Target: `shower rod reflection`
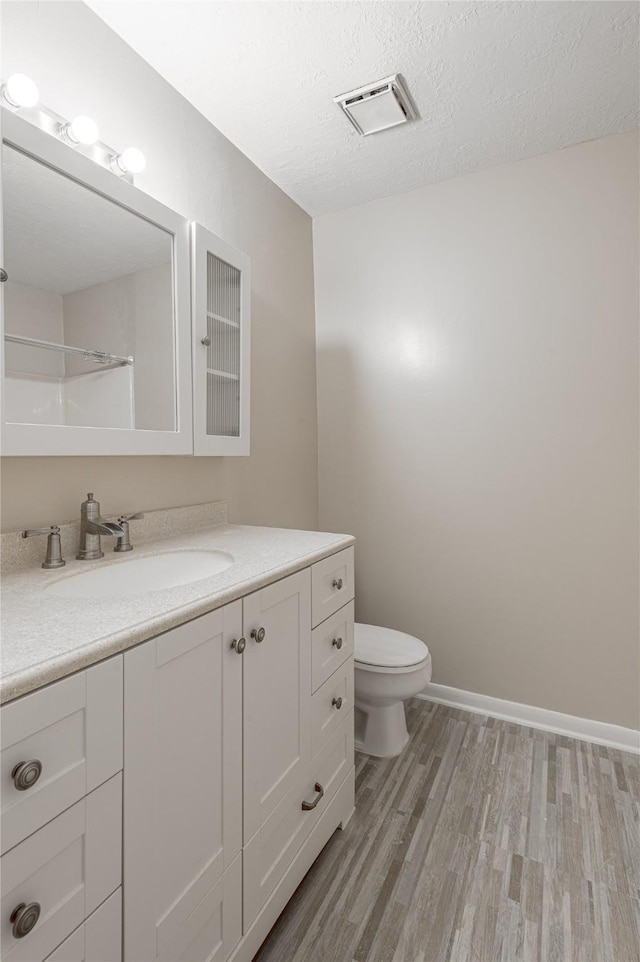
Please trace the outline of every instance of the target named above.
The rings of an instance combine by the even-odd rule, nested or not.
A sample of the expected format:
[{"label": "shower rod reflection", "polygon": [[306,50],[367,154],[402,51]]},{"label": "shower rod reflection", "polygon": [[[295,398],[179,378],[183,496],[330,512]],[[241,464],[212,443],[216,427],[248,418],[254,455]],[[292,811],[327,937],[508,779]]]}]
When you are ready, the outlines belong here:
[{"label": "shower rod reflection", "polygon": [[102,365],[114,365],[125,366],[134,364],[134,356],[124,357],[97,350],[76,347],[23,336],[5,333],[4,337],[5,341],[28,346],[78,355]]}]

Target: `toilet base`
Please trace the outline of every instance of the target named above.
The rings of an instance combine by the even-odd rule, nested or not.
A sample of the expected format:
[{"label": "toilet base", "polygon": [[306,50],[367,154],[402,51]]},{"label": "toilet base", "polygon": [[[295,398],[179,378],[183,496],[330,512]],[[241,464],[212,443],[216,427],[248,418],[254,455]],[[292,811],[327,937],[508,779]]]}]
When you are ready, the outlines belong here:
[{"label": "toilet base", "polygon": [[355,748],[360,751],[378,757],[392,757],[401,753],[409,741],[409,734],[407,728],[403,701],[396,701],[389,704],[373,706],[356,700],[355,711]]}]

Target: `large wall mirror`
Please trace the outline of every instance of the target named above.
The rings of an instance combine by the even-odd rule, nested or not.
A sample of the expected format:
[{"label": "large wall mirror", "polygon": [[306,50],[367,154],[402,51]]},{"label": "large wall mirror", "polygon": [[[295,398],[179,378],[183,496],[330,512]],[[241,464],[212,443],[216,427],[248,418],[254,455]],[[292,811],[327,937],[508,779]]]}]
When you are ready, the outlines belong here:
[{"label": "large wall mirror", "polygon": [[19,118],[3,111],[2,180],[3,208],[3,264],[9,279],[2,285],[4,296],[4,446],[4,454],[88,454],[191,453],[190,334],[187,224],[182,218],[107,170]]}]

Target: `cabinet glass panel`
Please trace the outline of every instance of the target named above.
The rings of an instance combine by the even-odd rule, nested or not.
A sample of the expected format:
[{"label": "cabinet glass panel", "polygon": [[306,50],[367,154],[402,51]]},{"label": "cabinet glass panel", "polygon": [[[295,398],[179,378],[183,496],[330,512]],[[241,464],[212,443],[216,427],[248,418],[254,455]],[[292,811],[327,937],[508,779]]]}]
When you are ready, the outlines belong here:
[{"label": "cabinet glass panel", "polygon": [[240,437],[240,369],[241,347],[240,335],[241,319],[241,272],[208,251],[207,259],[207,377],[206,432],[208,436]]}]

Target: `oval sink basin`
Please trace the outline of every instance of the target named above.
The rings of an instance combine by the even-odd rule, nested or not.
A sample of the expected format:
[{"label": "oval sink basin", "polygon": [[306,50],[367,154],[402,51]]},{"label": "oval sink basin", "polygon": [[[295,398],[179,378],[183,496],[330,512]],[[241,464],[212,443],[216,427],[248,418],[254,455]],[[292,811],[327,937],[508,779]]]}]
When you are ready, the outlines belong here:
[{"label": "oval sink basin", "polygon": [[50,584],[42,590],[56,597],[74,599],[93,599],[128,596],[190,584],[222,572],[234,563],[234,557],[226,552],[211,550],[185,550],[140,557],[73,575]]}]

